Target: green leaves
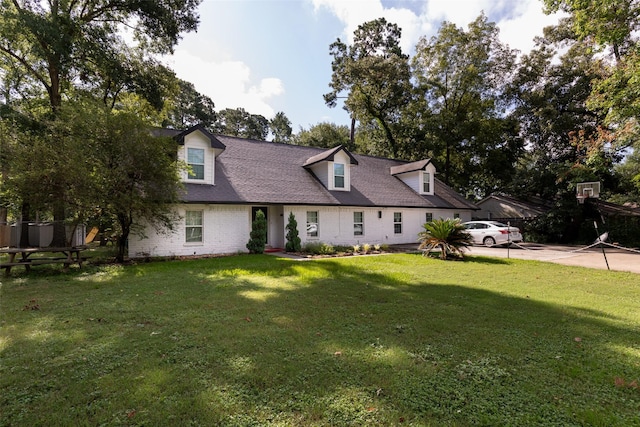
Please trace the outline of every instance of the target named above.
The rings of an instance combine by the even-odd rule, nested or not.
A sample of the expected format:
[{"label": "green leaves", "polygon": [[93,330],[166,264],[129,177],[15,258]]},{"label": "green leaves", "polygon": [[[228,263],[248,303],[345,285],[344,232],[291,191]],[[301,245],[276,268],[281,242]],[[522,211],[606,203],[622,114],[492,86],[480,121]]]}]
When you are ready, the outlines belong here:
[{"label": "green leaves", "polygon": [[420,243],[419,248],[425,256],[435,249],[439,249],[441,259],[446,260],[449,255],[455,255],[463,258],[465,249],[473,243],[472,238],[458,219],[445,218],[447,219],[439,219],[423,224],[425,231],[419,233],[419,239]]}]

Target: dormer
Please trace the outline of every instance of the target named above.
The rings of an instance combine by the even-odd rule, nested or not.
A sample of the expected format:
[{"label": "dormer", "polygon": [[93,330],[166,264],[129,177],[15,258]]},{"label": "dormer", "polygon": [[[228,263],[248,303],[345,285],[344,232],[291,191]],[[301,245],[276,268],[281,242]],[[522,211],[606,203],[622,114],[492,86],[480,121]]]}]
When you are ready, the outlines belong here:
[{"label": "dormer", "polygon": [[395,176],[419,194],[424,195],[434,195],[434,182],[436,169],[429,159],[428,159],[391,167],[390,170],[391,175]]},{"label": "dormer", "polygon": [[227,148],[217,138],[201,125],[196,125],[178,134],[174,137],[180,146],[178,150],[178,158],[183,161],[189,166],[190,170],[183,172],[182,178],[184,182],[193,183],[215,185],[215,159]]},{"label": "dormer", "polygon": [[303,166],[314,174],[328,190],[339,191],[350,191],[350,175],[351,167],[359,163],[347,149],[341,145],[337,147],[321,153],[306,160]]}]

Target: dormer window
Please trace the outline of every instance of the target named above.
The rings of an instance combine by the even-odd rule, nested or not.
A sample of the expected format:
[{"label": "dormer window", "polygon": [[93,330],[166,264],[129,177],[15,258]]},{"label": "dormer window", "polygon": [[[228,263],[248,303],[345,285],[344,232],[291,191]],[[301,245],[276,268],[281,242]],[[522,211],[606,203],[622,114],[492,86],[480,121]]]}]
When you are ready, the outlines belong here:
[{"label": "dormer window", "polygon": [[428,172],[423,172],[422,175],[423,179],[422,180],[422,192],[426,194],[431,193],[431,174]]},{"label": "dormer window", "polygon": [[204,180],[205,174],[205,150],[198,148],[188,148],[187,153],[187,162],[190,169],[189,174],[189,179]]},{"label": "dormer window", "polygon": [[344,189],[345,187],[345,165],[341,163],[334,163],[334,168],[333,166],[334,174],[334,188],[339,189]]},{"label": "dormer window", "polygon": [[351,190],[351,175],[352,167],[358,164],[357,160],[343,146],[341,146],[322,152],[307,159],[303,165],[303,167],[311,171],[328,190],[343,191],[347,192]]},{"label": "dormer window", "polygon": [[426,159],[415,162],[402,164],[390,167],[390,171],[391,175],[395,176],[419,194],[424,195],[434,195],[435,174],[436,172],[435,166],[431,163],[430,159]]}]

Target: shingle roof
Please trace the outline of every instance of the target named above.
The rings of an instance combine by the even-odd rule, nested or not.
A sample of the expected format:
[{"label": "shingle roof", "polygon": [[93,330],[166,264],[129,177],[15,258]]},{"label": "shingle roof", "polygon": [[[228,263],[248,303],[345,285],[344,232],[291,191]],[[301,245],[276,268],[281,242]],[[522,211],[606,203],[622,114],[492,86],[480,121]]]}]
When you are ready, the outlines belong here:
[{"label": "shingle roof", "polygon": [[390,174],[394,175],[422,170],[432,161],[429,159],[425,159],[417,161],[396,166],[392,166],[390,169]]},{"label": "shingle roof", "polygon": [[348,155],[350,159],[350,163],[357,165],[358,163],[351,153],[342,146],[339,146],[315,155],[307,159],[303,165],[305,167],[313,165],[322,161],[333,161],[334,157],[337,152],[342,151]]},{"label": "shingle roof", "polygon": [[216,160],[215,185],[186,184],[185,203],[215,203],[325,205],[374,207],[415,207],[461,209],[479,209],[436,179],[435,195],[420,195],[390,173],[390,168],[407,163],[402,161],[352,154],[358,165],[351,166],[351,191],[329,191],[313,174],[303,166],[308,159],[327,153],[324,149],[260,141],[217,135],[217,139],[227,148]]}]

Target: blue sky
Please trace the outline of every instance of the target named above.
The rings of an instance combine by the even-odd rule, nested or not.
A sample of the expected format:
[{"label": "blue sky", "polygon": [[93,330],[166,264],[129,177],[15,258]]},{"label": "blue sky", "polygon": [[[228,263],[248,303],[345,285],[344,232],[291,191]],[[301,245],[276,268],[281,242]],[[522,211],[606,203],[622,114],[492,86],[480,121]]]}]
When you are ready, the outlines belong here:
[{"label": "blue sky", "polygon": [[542,27],[556,23],[557,16],[544,16],[540,0],[221,0],[203,0],[199,8],[200,24],[197,33],[185,34],[172,56],[165,58],[165,62],[174,70],[179,78],[193,83],[198,91],[210,97],[214,102],[217,110],[242,107],[249,112],[270,118],[282,110],[291,121],[295,134],[302,127],[307,129],[314,124],[325,122],[349,125],[349,117],[340,106],[331,109],[325,105],[322,95],[328,92],[331,75],[331,59],[328,46],[338,38],[349,43],[355,29],[362,23],[381,17],[399,25],[403,31],[402,42],[403,52],[410,54],[420,37],[435,35],[442,22],[448,21],[464,28],[483,11],[501,30],[501,39],[511,47],[527,53],[533,46],[533,37],[542,34]]}]

